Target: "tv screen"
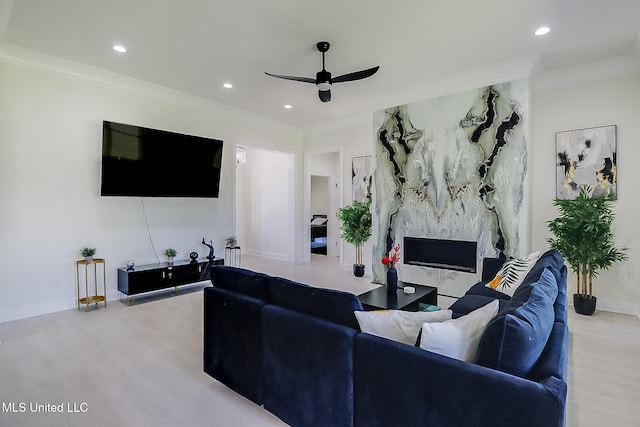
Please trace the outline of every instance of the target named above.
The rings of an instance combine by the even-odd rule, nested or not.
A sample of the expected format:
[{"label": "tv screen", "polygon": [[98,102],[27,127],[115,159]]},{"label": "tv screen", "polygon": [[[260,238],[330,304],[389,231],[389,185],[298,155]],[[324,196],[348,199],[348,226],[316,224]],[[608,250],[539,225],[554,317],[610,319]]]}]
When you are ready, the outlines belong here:
[{"label": "tv screen", "polygon": [[112,122],[103,121],[101,186],[101,196],[179,197],[217,198],[219,194],[220,175],[223,141],[219,140]]}]

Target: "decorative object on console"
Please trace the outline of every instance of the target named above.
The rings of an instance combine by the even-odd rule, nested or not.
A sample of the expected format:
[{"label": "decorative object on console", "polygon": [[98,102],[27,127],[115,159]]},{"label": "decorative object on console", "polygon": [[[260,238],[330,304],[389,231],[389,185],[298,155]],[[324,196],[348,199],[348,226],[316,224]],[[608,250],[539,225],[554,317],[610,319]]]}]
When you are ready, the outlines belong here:
[{"label": "decorative object on console", "polygon": [[592,293],[592,281],[599,271],[607,269],[616,262],[626,260],[626,247],[620,248],[614,245],[614,237],[612,226],[615,216],[611,206],[617,196],[601,194],[592,198],[588,187],[583,186],[575,199],[556,199],[553,204],[559,208],[559,215],[553,220],[548,222],[548,227],[554,237],[547,240],[551,248],[560,252],[577,277],[577,290],[573,297],[575,311],[580,314],[591,315],[595,312],[597,299]]},{"label": "decorative object on console", "polygon": [[94,256],[96,252],[96,248],[84,247],[80,250],[83,257],[84,256],[86,262],[89,263],[93,262],[93,256]]},{"label": "decorative object on console", "polygon": [[398,275],[396,270],[395,265],[400,258],[399,252],[400,248],[400,244],[396,244],[389,253],[389,254],[381,259],[382,263],[388,267],[386,276],[386,280],[387,292],[392,294],[397,291]]},{"label": "decorative object on console", "polygon": [[207,257],[211,262],[214,258],[214,249],[212,243],[212,240],[210,240],[210,242],[211,244],[207,244],[205,241],[204,236],[201,243],[209,248],[209,253]]},{"label": "decorative object on console", "polygon": [[505,294],[509,296],[513,296],[514,292],[520,285],[528,273],[540,257],[540,251],[536,251],[523,258],[518,258],[507,261],[498,272],[494,278],[488,283],[485,286]]},{"label": "decorative object on console", "polygon": [[596,197],[602,195],[617,195],[617,143],[616,139],[617,129],[615,125],[559,132],[556,133],[556,175],[557,180],[556,199],[573,199],[578,196],[583,185],[589,186],[589,197]]},{"label": "decorative object on console", "polygon": [[128,272],[134,269],[135,264],[134,260],[128,260],[126,264]]},{"label": "decorative object on console", "polygon": [[168,258],[168,262],[171,263],[173,262],[174,258],[177,254],[177,252],[175,249],[169,248],[167,249],[165,249],[164,254]]},{"label": "decorative object on console", "polygon": [[199,256],[199,254],[197,252],[193,251],[191,253],[190,251],[189,257],[191,261],[191,263],[196,263]]},{"label": "decorative object on console", "polygon": [[371,201],[362,202],[354,200],[352,204],[348,206],[339,209],[338,214],[339,218],[342,222],[342,232],[341,237],[348,243],[355,245],[356,249],[356,261],[353,267],[355,277],[362,277],[366,268],[362,262],[362,244],[366,242],[371,235],[372,218],[370,207]]}]

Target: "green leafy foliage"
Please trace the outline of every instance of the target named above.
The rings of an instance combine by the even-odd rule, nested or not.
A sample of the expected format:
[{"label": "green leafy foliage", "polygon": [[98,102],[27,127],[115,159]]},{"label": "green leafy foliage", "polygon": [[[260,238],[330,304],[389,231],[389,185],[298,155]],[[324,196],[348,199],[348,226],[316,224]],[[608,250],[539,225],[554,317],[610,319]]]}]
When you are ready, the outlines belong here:
[{"label": "green leafy foliage", "polygon": [[169,248],[164,251],[164,255],[168,257],[174,257],[177,255],[177,251],[175,249]]},{"label": "green leafy foliage", "polygon": [[342,222],[341,232],[341,236],[346,242],[356,246],[356,264],[362,264],[362,260],[361,245],[367,241],[371,237],[372,219],[370,207],[371,201],[361,202],[356,200],[350,205],[339,209],[338,214],[339,218]]},{"label": "green leafy foliage", "polygon": [[82,256],[87,257],[95,255],[96,251],[96,248],[84,247],[81,250],[81,252]]},{"label": "green leafy foliage", "polygon": [[[578,294],[592,296],[591,282],[593,278],[597,276],[600,270],[605,270],[615,263],[627,259],[626,248],[619,248],[614,245],[614,238],[612,227],[615,216],[611,206],[616,197],[609,195],[604,195],[591,198],[586,187],[582,187],[578,196],[574,200],[564,199],[556,199],[553,204],[559,209],[559,216],[553,220],[548,222],[548,227],[554,237],[547,240],[551,248],[558,250],[578,276]],[[587,291],[587,278],[589,282],[589,286]]]}]

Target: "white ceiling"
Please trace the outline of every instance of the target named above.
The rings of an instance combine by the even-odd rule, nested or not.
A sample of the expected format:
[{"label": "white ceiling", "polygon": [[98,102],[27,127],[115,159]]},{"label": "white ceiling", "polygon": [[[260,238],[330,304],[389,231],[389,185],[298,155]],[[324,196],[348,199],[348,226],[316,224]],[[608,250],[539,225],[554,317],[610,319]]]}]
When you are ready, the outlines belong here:
[{"label": "white ceiling", "polygon": [[[283,0],[0,0],[0,42],[76,62],[166,87],[304,127],[330,122],[411,101],[411,92],[426,85],[433,86],[456,75],[473,75],[477,70],[496,69],[516,63],[541,66],[544,72],[589,65],[595,62],[637,53],[640,33],[640,0],[325,0],[319,1]],[[336,76],[380,64],[380,71],[370,79],[333,85],[331,103],[321,103],[312,84],[281,80],[266,76],[263,72],[312,77],[321,69],[321,57],[314,44],[322,39],[332,44],[326,58],[326,68]],[[534,30],[542,24],[550,26],[552,31],[545,37],[533,37]],[[119,55],[110,48],[115,44],[126,45],[128,53]],[[222,84],[227,81],[235,84],[232,90],[223,89]],[[283,104],[293,104],[293,109],[284,111]]]}]

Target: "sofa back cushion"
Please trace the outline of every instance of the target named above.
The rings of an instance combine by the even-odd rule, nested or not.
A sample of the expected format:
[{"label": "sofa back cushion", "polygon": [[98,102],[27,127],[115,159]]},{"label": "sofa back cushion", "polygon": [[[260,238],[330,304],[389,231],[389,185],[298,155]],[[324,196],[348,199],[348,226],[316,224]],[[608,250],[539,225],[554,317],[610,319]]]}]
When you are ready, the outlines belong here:
[{"label": "sofa back cushion", "polygon": [[358,325],[354,313],[363,309],[359,299],[356,295],[342,291],[313,287],[282,278],[271,277],[269,281],[273,303],[286,308],[313,316],[358,330]]},{"label": "sofa back cushion", "polygon": [[270,289],[268,279],[270,277],[264,274],[244,269],[226,266],[213,266],[210,271],[211,281],[214,286],[220,288],[264,300],[270,303],[271,299]]},{"label": "sofa back cushion", "polygon": [[527,285],[538,281],[545,269],[549,268],[558,282],[560,279],[560,271],[564,265],[564,260],[561,254],[555,250],[549,250],[542,254],[534,266],[529,271],[523,281],[523,285]]},{"label": "sofa back cushion", "polygon": [[522,286],[518,289],[509,303],[487,326],[480,340],[476,361],[480,365],[523,377],[527,377],[539,358],[546,345],[553,326],[555,317],[554,304],[558,294],[556,279],[550,269],[544,269],[538,281],[527,286]]}]

